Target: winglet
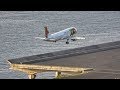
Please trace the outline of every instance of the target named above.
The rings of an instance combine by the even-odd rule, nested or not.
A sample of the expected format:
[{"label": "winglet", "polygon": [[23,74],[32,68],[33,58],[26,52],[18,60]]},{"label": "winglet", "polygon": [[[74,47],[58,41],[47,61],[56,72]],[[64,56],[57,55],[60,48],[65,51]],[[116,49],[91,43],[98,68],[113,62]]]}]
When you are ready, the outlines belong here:
[{"label": "winglet", "polygon": [[45,37],[48,38],[49,31],[48,30],[47,26],[43,27],[45,28]]}]

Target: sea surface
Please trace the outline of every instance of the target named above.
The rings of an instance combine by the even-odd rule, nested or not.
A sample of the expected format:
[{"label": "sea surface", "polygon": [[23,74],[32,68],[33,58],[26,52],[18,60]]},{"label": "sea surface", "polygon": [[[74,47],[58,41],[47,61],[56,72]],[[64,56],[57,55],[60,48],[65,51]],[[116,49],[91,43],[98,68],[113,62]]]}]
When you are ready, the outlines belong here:
[{"label": "sea surface", "polygon": [[[81,47],[108,42],[115,41],[119,41],[120,39],[120,11],[0,11],[0,79],[28,79],[28,75],[22,72],[16,71],[9,69],[10,67],[7,61],[9,59],[17,58],[27,56],[51,52],[63,50],[72,48]],[[37,37],[44,37],[44,26],[48,26],[49,33],[53,33],[70,27],[76,27],[78,31],[76,35],[77,36],[83,37],[87,38],[84,40],[72,41],[71,40],[69,45],[65,44],[66,40],[59,41],[55,43],[53,42],[48,42],[37,39],[34,38]],[[54,78],[55,74],[54,72],[44,72],[46,73],[37,74],[36,80],[37,79],[42,79],[42,78],[46,79],[50,79]]]}]

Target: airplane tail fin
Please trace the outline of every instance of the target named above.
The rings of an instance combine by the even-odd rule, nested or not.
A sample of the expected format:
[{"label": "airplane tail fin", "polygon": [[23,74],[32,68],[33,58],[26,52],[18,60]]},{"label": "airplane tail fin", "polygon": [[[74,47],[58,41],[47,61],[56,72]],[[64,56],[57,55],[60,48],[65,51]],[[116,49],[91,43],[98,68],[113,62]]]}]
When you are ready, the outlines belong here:
[{"label": "airplane tail fin", "polygon": [[44,27],[45,31],[45,37],[48,38],[48,36],[49,32],[47,26]]}]

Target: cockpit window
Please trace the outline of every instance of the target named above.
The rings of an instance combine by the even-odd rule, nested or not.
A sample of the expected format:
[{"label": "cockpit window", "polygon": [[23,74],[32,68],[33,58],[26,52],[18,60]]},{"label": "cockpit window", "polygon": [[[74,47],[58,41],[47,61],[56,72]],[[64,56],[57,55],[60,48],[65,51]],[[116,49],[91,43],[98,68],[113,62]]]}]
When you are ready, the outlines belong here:
[{"label": "cockpit window", "polygon": [[71,35],[75,34],[76,32],[76,31],[73,27],[71,30]]}]

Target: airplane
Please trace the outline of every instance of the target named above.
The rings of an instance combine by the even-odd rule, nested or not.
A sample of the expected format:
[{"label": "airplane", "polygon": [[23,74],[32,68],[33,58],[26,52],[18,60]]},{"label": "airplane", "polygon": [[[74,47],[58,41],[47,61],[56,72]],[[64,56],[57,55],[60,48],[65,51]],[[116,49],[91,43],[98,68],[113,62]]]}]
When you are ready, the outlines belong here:
[{"label": "airplane", "polygon": [[76,41],[76,40],[85,39],[84,37],[75,37],[76,32],[77,34],[77,29],[74,27],[67,28],[58,32],[51,34],[49,32],[47,26],[44,27],[45,31],[45,38],[37,37],[35,38],[37,39],[41,39],[45,41],[56,42],[57,41],[66,39],[66,41],[67,39],[66,44],[69,44],[69,40]]}]

